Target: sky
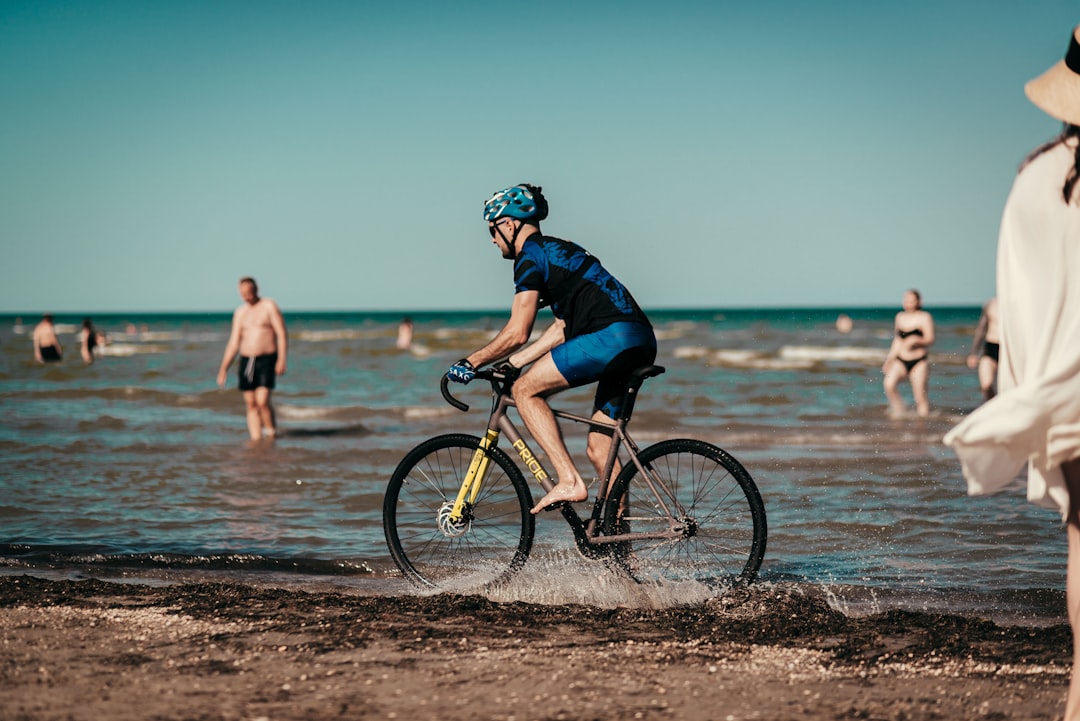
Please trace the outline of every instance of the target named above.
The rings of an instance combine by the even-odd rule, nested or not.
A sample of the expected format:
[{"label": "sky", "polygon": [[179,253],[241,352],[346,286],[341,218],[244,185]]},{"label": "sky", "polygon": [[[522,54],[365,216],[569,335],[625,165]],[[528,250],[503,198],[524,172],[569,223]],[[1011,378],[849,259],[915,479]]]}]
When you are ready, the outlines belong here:
[{"label": "sky", "polygon": [[541,185],[552,209],[543,232],[576,241],[600,258],[646,308],[828,307],[898,306],[905,288],[919,288],[927,307],[979,303],[994,294],[994,258],[1000,213],[1020,160],[1061,128],[1026,100],[1022,85],[1062,58],[1080,14],[1074,0],[831,0],[547,2],[236,2],[0,1],[0,313],[228,311],[238,305],[237,279],[250,274],[285,311],[509,309],[513,269],[492,244],[481,216],[483,201],[498,189],[523,181]]}]

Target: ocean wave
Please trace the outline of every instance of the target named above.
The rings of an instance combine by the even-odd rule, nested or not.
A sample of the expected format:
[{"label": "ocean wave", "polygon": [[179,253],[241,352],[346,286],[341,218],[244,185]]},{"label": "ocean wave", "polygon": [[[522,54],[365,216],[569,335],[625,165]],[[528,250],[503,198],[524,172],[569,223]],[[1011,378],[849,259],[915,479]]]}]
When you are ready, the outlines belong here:
[{"label": "ocean wave", "polygon": [[[191,343],[214,343],[223,342],[227,340],[229,333],[206,331],[201,332],[197,331],[184,331],[186,332],[176,334],[175,340]],[[149,340],[152,339],[146,336],[151,334],[137,336],[141,340]],[[165,338],[153,338],[156,340],[168,340]]]},{"label": "ocean wave", "polygon": [[[856,448],[923,448],[929,446],[942,446],[942,432],[937,429],[927,430],[898,430],[885,435],[875,433],[825,429],[817,430],[783,427],[729,428],[723,429],[696,429],[696,435],[702,439],[728,449],[743,447],[770,447],[831,449]],[[635,437],[644,437],[643,433],[635,432]]]},{"label": "ocean wave", "polygon": [[698,324],[692,321],[673,321],[654,328],[654,333],[658,341],[676,340],[685,336],[697,328]]},{"label": "ocean wave", "polygon": [[459,415],[459,411],[447,405],[431,406],[400,406],[376,409],[364,406],[304,406],[278,402],[275,407],[280,418],[295,421],[353,421],[366,418],[376,414],[388,415],[410,420],[436,419]]},{"label": "ocean wave", "polygon": [[55,400],[70,402],[83,401],[95,399],[111,402],[121,401],[173,408],[203,408],[213,410],[235,410],[236,398],[229,392],[215,389],[195,394],[134,386],[120,386],[103,388],[50,388],[32,391],[24,391],[13,393],[0,393],[0,402],[7,399],[33,402]]},{"label": "ocean wave", "polygon": [[363,340],[377,338],[392,338],[391,332],[387,329],[373,330],[347,329],[331,329],[329,330],[300,330],[292,333],[292,337],[296,340],[308,342],[325,342],[347,340]]},{"label": "ocean wave", "polygon": [[782,346],[778,352],[781,359],[809,361],[813,362],[844,361],[862,362],[869,364],[881,364],[886,356],[886,350],[881,348],[874,348],[851,346],[828,347],[824,346]]},{"label": "ocean wave", "polygon": [[[499,328],[459,327],[437,329],[430,335],[436,340],[457,342],[461,342],[481,340],[483,341],[490,340]],[[530,341],[534,340],[539,337],[541,331],[535,328],[530,337]]]},{"label": "ocean wave", "polygon": [[[745,348],[712,348],[705,346],[696,345],[692,346],[677,346],[671,353],[676,358],[702,361],[709,365],[756,370],[809,370],[824,364],[851,363],[869,366],[878,366],[886,359],[887,349],[881,347],[845,346],[783,345],[776,352]],[[967,357],[954,353],[931,353],[930,357],[932,364],[951,365],[964,365]]]},{"label": "ocean wave", "polygon": [[732,349],[722,350],[705,348],[700,346],[680,346],[671,351],[674,357],[682,359],[701,359],[708,365],[759,370],[807,370],[815,366],[817,361],[802,359],[785,359],[765,352],[747,349]]},{"label": "ocean wave", "polygon": [[[121,386],[104,388],[52,388],[14,393],[0,393],[0,401],[41,402],[59,401],[66,402],[86,401],[96,399],[111,403],[124,402],[169,408],[189,408],[232,413],[237,410],[238,396],[229,389],[214,389],[196,393],[171,391],[137,386]],[[459,414],[457,410],[445,405],[432,407],[420,406],[396,406],[377,408],[364,405],[309,405],[289,401],[309,397],[324,397],[321,393],[298,394],[294,396],[284,393],[275,397],[274,410],[280,419],[293,422],[337,422],[355,425],[375,415],[409,419],[439,418]],[[123,421],[106,414],[94,417],[105,422],[98,430],[121,429]],[[121,424],[113,427],[108,423]]]},{"label": "ocean wave", "polygon": [[459,410],[446,406],[440,406],[438,407],[413,407],[405,408],[403,414],[405,418],[414,420],[434,418],[440,418],[460,414]]},{"label": "ocean wave", "polygon": [[345,406],[300,406],[278,402],[275,406],[277,415],[282,418],[293,420],[327,420],[354,415],[357,408]]},{"label": "ocean wave", "polygon": [[138,335],[139,341],[177,341],[185,339],[185,335],[181,332],[175,331],[141,331]]},{"label": "ocean wave", "polygon": [[251,571],[286,571],[290,573],[331,576],[340,575],[369,575],[375,572],[366,561],[288,557],[278,558],[254,554],[228,553],[224,554],[134,553],[112,553],[76,547],[35,547],[24,545],[0,544],[0,567],[17,568],[33,568],[39,564],[114,569],[181,569]]},{"label": "ocean wave", "polygon": [[101,356],[118,357],[126,357],[141,354],[160,354],[169,352],[170,348],[168,346],[157,344],[142,344],[117,342],[98,347],[97,351]]},{"label": "ocean wave", "polygon": [[[782,346],[779,351],[780,358],[799,360],[811,360],[817,362],[851,362],[877,366],[884,362],[888,350],[883,347],[845,346]],[[929,354],[931,363],[937,365],[966,365],[966,356],[954,353],[938,353],[931,351]]]},{"label": "ocean wave", "polygon": [[218,331],[190,331],[186,330],[168,331],[157,331],[143,330],[135,332],[126,332],[118,335],[126,341],[142,343],[147,342],[163,342],[167,343],[190,342],[196,343],[225,341],[229,334]]}]

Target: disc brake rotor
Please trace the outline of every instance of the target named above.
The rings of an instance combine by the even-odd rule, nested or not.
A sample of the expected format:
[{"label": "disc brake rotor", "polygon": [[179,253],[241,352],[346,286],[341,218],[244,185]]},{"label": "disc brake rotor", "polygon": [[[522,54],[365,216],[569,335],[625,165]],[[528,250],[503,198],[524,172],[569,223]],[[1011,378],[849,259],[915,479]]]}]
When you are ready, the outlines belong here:
[{"label": "disc brake rotor", "polygon": [[450,537],[457,537],[462,535],[468,531],[471,524],[464,514],[457,522],[451,520],[451,515],[454,505],[452,501],[446,501],[439,509],[437,517],[438,526],[443,535]]}]

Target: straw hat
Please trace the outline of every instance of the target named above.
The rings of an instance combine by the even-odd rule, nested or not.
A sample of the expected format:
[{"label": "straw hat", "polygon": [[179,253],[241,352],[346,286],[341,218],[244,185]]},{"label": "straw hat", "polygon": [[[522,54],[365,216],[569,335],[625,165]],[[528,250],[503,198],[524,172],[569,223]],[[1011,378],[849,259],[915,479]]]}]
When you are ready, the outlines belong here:
[{"label": "straw hat", "polygon": [[1026,84],[1025,91],[1028,98],[1038,107],[1051,116],[1069,124],[1080,126],[1080,25],[1073,32],[1065,58],[1057,63],[1044,73]]}]

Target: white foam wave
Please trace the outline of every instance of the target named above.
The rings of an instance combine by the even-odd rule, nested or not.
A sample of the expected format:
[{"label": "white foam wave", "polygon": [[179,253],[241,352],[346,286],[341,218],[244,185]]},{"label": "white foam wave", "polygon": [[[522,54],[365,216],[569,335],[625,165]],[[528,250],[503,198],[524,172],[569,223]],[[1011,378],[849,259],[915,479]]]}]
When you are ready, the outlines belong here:
[{"label": "white foam wave", "polygon": [[176,341],[184,339],[184,335],[179,332],[143,331],[142,331],[138,335],[139,341]]},{"label": "white foam wave", "polygon": [[667,328],[663,329],[654,329],[654,335],[658,341],[662,341],[675,340],[683,337],[686,334],[680,329],[676,329]]},{"label": "white foam wave", "polygon": [[448,406],[442,407],[412,407],[404,409],[404,417],[407,419],[425,419],[443,417],[459,413],[459,411]]},{"label": "white foam wave", "polygon": [[682,337],[693,330],[697,327],[697,323],[690,321],[674,321],[665,324],[660,327],[654,327],[654,334],[658,340],[674,340]]},{"label": "white foam wave", "polygon": [[887,355],[884,348],[852,346],[783,346],[775,353],[750,349],[717,349],[701,346],[681,346],[674,349],[673,354],[677,358],[701,360],[712,365],[751,369],[782,370],[805,370],[822,363],[837,362],[849,362],[879,365]]},{"label": "white foam wave", "polygon": [[693,359],[698,358],[703,358],[709,354],[710,350],[701,346],[679,346],[672,350],[672,355],[677,358]]},{"label": "white foam wave", "polygon": [[383,330],[376,331],[353,329],[333,329],[331,330],[299,330],[294,333],[294,337],[298,340],[309,342],[323,342],[345,340],[357,340],[381,337],[390,337],[389,331]]},{"label": "white foam wave", "polygon": [[207,342],[223,340],[227,339],[227,334],[218,332],[197,332],[193,333],[189,333],[184,336],[184,339],[191,342]]},{"label": "white foam wave", "polygon": [[[371,410],[358,406],[314,406],[296,405],[284,403],[275,403],[275,409],[280,417],[291,420],[327,420],[370,415]],[[407,420],[420,420],[443,417],[460,414],[460,412],[448,406],[436,407],[405,407],[398,410]]]},{"label": "white foam wave", "polygon": [[291,420],[310,420],[327,419],[335,416],[348,409],[340,406],[300,406],[285,404],[276,404],[275,408],[278,415]]},{"label": "white foam wave", "polygon": [[97,352],[102,356],[125,357],[140,354],[158,354],[169,352],[169,347],[163,345],[153,344],[138,344],[118,342],[98,347]]},{"label": "white foam wave", "polygon": [[[472,341],[478,339],[485,341],[493,337],[497,333],[497,328],[463,327],[438,328],[431,334],[434,339],[438,341],[461,342],[468,340]],[[535,328],[530,337],[530,341],[534,340],[539,337],[542,332],[541,328]]]},{"label": "white foam wave", "polygon": [[779,351],[780,358],[790,360],[803,360],[815,362],[822,361],[845,361],[864,362],[870,364],[879,364],[884,361],[887,351],[883,348],[876,348],[849,346],[830,347],[820,346],[782,346]]},{"label": "white foam wave", "polygon": [[803,370],[811,368],[815,365],[816,361],[805,359],[792,359],[782,358],[759,351],[743,349],[731,349],[719,350],[706,348],[698,346],[682,346],[674,349],[673,354],[676,358],[695,359],[700,359],[710,365],[761,370]]}]

